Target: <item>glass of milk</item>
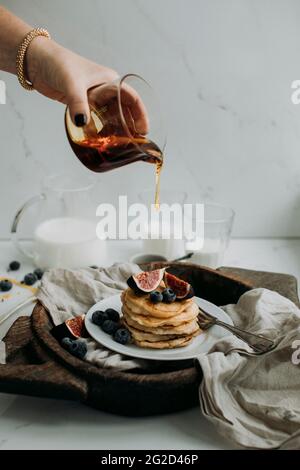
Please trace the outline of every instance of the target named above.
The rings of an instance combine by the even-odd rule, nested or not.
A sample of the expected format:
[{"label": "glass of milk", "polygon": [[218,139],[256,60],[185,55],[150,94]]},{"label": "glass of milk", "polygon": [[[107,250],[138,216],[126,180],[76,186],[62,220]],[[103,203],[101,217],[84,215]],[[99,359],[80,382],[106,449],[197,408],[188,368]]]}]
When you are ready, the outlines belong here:
[{"label": "glass of milk", "polygon": [[[95,186],[94,176],[86,175],[77,176],[73,175],[60,174],[46,177],[43,183],[41,194],[33,197],[23,204],[15,216],[11,230],[12,238],[18,249],[37,266],[44,269],[61,267],[62,268],[74,268],[87,267],[93,265],[102,266],[105,262],[106,248],[105,241],[97,238],[96,231],[96,203],[92,202]],[[29,213],[29,209],[34,207],[36,211],[33,232],[32,250],[28,250],[23,244],[18,235],[19,226]]]},{"label": "glass of milk", "polygon": [[193,238],[186,241],[185,246],[186,254],[193,253],[193,255],[189,260],[190,262],[216,269],[222,265],[224,254],[229,243],[234,219],[235,214],[232,208],[213,203],[203,203],[204,209],[203,215],[204,233],[199,236],[196,232]]},{"label": "glass of milk", "polygon": [[[168,260],[179,258],[185,255],[185,240],[181,224],[183,215],[184,205],[187,199],[187,192],[169,189],[163,189],[160,193],[160,208],[155,208],[154,201],[154,194],[153,190],[145,190],[138,195],[139,201],[147,207],[149,216],[147,222],[144,226],[142,244],[142,250],[144,254],[149,254],[162,256]],[[167,212],[170,207],[170,217],[168,217],[165,208]],[[174,211],[172,211],[172,206]],[[150,216],[152,212],[152,217]]]}]

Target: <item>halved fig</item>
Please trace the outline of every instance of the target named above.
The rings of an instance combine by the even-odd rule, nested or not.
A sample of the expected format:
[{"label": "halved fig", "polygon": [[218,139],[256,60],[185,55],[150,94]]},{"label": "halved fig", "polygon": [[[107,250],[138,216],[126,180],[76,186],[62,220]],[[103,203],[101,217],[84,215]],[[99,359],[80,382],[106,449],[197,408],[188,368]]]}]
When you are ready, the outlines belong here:
[{"label": "halved fig", "polygon": [[141,272],[136,275],[130,277],[127,281],[128,286],[136,292],[138,293],[145,294],[149,293],[155,290],[160,284],[164,276],[165,268],[157,269],[157,270]]},{"label": "halved fig", "polygon": [[53,327],[51,331],[52,335],[60,342],[63,338],[67,337],[71,339],[77,339],[83,337],[89,337],[85,327],[84,321],[85,315],[81,315],[67,320],[63,323],[59,325]]},{"label": "halved fig", "polygon": [[194,296],[194,291],[191,285],[187,282],[181,279],[180,279],[174,275],[167,272],[165,272],[164,277],[164,281],[167,287],[173,290],[176,295],[176,299],[179,300],[183,300],[188,299]]}]

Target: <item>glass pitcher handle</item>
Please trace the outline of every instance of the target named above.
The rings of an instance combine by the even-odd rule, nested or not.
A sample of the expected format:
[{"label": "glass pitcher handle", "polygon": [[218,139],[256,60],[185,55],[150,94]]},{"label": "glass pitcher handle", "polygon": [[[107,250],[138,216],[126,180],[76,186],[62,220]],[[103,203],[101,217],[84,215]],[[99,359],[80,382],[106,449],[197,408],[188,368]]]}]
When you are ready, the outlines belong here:
[{"label": "glass pitcher handle", "polygon": [[46,198],[44,194],[40,194],[31,198],[23,204],[16,214],[13,220],[11,227],[11,239],[14,244],[20,253],[24,255],[32,261],[34,258],[34,254],[27,249],[22,246],[18,237],[17,228],[18,230],[19,223],[24,214],[28,208],[37,203],[40,202]]}]

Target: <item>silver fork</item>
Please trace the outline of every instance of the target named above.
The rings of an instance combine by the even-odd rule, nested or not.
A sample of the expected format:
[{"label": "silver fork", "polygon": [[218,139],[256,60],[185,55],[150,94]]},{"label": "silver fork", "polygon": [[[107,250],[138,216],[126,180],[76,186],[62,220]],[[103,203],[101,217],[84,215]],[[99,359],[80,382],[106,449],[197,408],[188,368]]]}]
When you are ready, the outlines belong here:
[{"label": "silver fork", "polygon": [[275,347],[275,342],[264,336],[255,334],[249,332],[232,325],[226,323],[218,319],[204,310],[199,308],[199,313],[197,319],[199,326],[202,330],[206,330],[215,325],[221,326],[229,331],[237,337],[246,343],[255,351],[259,353],[263,353],[267,352],[271,350]]}]

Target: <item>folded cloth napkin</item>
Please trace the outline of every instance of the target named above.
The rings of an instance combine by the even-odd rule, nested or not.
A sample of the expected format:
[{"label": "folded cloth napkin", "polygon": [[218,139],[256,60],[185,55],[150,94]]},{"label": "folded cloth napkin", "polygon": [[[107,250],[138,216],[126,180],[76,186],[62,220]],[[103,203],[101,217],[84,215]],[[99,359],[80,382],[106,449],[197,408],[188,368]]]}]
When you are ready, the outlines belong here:
[{"label": "folded cloth napkin", "polygon": [[[257,355],[240,340],[229,333],[223,339],[216,342],[208,353],[197,358],[202,369],[204,377],[199,390],[201,408],[204,414],[216,427],[223,436],[230,439],[237,445],[250,448],[300,448],[300,366],[296,347],[300,348],[300,312],[295,304],[275,292],[265,289],[255,289],[242,295],[236,305],[227,305],[224,309],[236,325],[255,333],[260,333],[276,340],[277,346],[273,351],[262,355]],[[83,269],[74,271],[59,269],[49,270],[43,277],[38,297],[51,314],[55,325],[75,315],[85,313],[95,302],[117,293],[126,288],[126,281],[129,276],[139,271],[138,265],[126,263],[114,265],[106,269]],[[138,367],[145,367],[147,363],[123,357],[100,346],[92,340],[87,340],[88,348],[87,360],[103,367],[111,367],[126,370]]]},{"label": "folded cloth napkin", "polygon": [[[75,270],[57,269],[51,269],[44,274],[37,297],[49,312],[55,325],[61,324],[68,319],[85,313],[97,302],[105,298],[116,294],[123,290],[127,287],[126,281],[131,275],[141,271],[137,265],[129,263],[124,263],[120,264],[115,264],[108,268],[103,268],[95,269],[91,268]],[[92,339],[84,339],[87,346],[87,352],[85,360],[101,367],[115,368],[121,370],[126,370],[145,367],[145,362],[132,359],[111,351],[106,348],[101,346]]]},{"label": "folded cloth napkin", "polygon": [[213,423],[221,434],[240,446],[251,448],[300,448],[300,363],[300,311],[294,303],[275,292],[265,289],[254,289],[241,296],[237,304],[224,307],[236,326],[257,333],[263,334],[276,341],[277,346],[273,351],[260,355],[254,353],[240,340],[230,334],[215,344],[207,355],[202,355],[197,358],[203,371],[203,379],[199,390],[201,407],[204,415]]}]

